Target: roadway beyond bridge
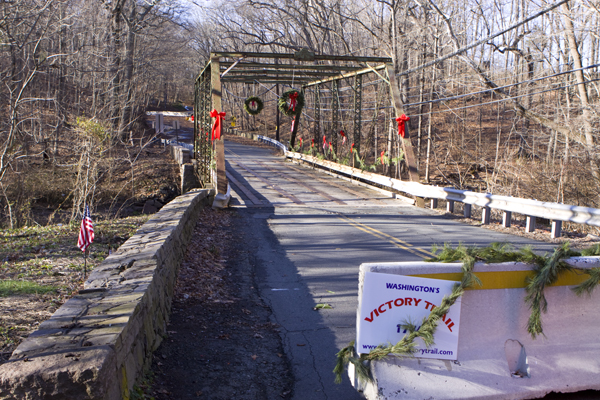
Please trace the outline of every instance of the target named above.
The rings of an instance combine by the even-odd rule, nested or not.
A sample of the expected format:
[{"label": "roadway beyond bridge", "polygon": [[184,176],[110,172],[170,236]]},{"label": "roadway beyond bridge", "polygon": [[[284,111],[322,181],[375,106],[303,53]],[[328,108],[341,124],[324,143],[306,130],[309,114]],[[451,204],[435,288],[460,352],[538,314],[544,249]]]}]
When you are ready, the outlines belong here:
[{"label": "roadway beyond bridge", "polygon": [[[516,248],[531,244],[537,250],[552,251],[553,245],[460,223],[427,209],[417,208],[402,200],[347,180],[337,178],[305,166],[291,163],[269,149],[226,141],[225,146],[228,179],[232,190],[231,208],[235,208],[247,239],[245,246],[252,255],[255,266],[255,280],[261,296],[272,311],[272,321],[280,326],[280,337],[294,377],[293,398],[299,400],[341,399],[346,400],[362,398],[345,377],[341,385],[334,384],[335,353],[355,339],[358,275],[359,264],[368,262],[418,261],[431,256],[432,245],[446,243],[485,246],[493,242],[511,242]],[[570,399],[594,398],[569,395],[560,395],[551,398]],[[332,307],[314,311],[316,304],[324,304]]]}]

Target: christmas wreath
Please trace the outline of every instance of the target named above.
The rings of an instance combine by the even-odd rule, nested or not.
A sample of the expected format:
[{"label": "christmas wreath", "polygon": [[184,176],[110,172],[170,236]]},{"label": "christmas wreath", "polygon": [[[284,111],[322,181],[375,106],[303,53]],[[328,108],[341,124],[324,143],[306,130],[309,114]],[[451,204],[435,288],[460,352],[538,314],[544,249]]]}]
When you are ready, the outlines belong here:
[{"label": "christmas wreath", "polygon": [[264,107],[264,103],[263,102],[259,97],[255,96],[251,96],[246,99],[244,104],[244,108],[247,113],[251,115],[257,115],[261,112]]},{"label": "christmas wreath", "polygon": [[295,89],[291,89],[283,93],[279,99],[278,104],[280,111],[286,115],[292,117],[300,113],[304,105],[304,96],[302,92]]}]

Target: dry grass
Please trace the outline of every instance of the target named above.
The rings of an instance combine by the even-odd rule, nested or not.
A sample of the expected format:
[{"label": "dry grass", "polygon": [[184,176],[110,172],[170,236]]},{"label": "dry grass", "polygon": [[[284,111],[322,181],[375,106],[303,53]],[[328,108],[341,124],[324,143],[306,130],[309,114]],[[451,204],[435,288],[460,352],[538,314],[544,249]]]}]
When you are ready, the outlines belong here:
[{"label": "dry grass", "polygon": [[[0,282],[0,355],[0,363],[6,360],[19,343],[31,333],[43,321],[48,318],[72,295],[82,288],[84,259],[81,250],[76,246],[79,229],[78,224],[68,225],[59,224],[42,227],[25,227],[18,229],[0,231]],[[115,220],[95,221],[95,242],[90,246],[87,264],[88,271],[101,263],[109,254],[126,240],[150,217],[145,215]]]},{"label": "dry grass", "polygon": [[[82,287],[84,259],[81,250],[76,246],[80,222],[79,217],[72,209],[78,156],[62,151],[53,161],[34,156],[18,162],[3,182],[7,195],[2,199],[3,212],[0,217],[5,229],[0,230],[0,363],[6,361],[16,346],[70,297]],[[149,144],[151,137],[147,135],[134,138],[134,146],[130,143],[114,145],[98,162],[98,175],[92,197],[92,217],[96,234],[87,262],[88,271],[98,265],[134,233],[150,217],[141,213],[147,199],[158,200],[164,204],[179,194],[178,179],[178,167],[168,154],[168,149],[156,144]],[[9,222],[6,196],[11,201],[13,223],[20,227],[13,229],[6,228]]]}]

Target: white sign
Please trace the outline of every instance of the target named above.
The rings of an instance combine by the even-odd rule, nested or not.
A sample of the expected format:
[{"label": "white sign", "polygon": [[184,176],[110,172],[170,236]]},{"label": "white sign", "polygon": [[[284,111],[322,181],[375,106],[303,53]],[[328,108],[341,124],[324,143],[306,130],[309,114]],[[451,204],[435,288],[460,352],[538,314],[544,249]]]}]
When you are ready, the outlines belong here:
[{"label": "white sign", "polygon": [[[364,282],[359,321],[357,328],[357,353],[367,353],[379,345],[395,344],[403,338],[407,332],[400,326],[408,321],[419,327],[424,318],[428,316],[432,309],[440,305],[444,296],[450,294],[456,282],[452,281],[405,276],[380,273],[366,272]],[[457,360],[457,355],[461,298],[459,298],[446,315],[440,320],[434,336],[435,344],[428,348],[418,338],[418,349],[414,356],[420,358],[429,358],[451,360]]]}]

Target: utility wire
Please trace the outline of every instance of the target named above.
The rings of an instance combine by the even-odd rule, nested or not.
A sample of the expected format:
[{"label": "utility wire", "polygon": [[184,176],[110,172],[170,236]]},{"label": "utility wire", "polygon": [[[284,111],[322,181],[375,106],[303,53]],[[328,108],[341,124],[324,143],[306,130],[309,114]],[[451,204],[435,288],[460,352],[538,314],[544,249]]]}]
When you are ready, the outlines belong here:
[{"label": "utility wire", "polygon": [[559,90],[575,86],[582,84],[590,83],[600,81],[600,77],[596,79],[591,80],[581,83],[574,83],[569,85],[565,85],[536,92],[532,93],[528,93],[516,96],[512,96],[509,98],[504,98],[488,102],[471,105],[448,109],[446,110],[441,110],[429,113],[429,112],[418,114],[411,114],[412,117],[433,114],[439,114],[439,113],[455,111],[465,109],[482,106],[484,105],[493,104],[514,99],[541,94],[552,91]]},{"label": "utility wire", "polygon": [[[575,83],[568,85],[564,85],[531,93],[528,93],[516,96],[512,96],[509,98],[504,98],[488,102],[465,106],[445,109],[447,110],[440,110],[429,113],[429,112],[418,114],[411,114],[411,117],[414,117],[426,115],[457,111],[465,109],[477,107],[490,104],[494,104],[519,98],[541,94],[549,92],[568,88],[582,84],[590,83],[600,81],[600,77],[596,79],[590,80],[583,83]],[[384,106],[386,107],[372,108],[363,108],[363,110],[379,110],[392,109],[392,106]],[[333,109],[327,108],[320,108],[321,111],[330,111]],[[449,98],[445,99],[435,99],[441,102],[449,99],[451,100],[455,98]],[[339,109],[339,111],[354,111],[354,109]],[[406,106],[424,104],[426,103],[415,103],[413,104],[406,104]],[[315,109],[305,106],[305,109]],[[372,121],[370,119],[362,121]],[[464,95],[459,96],[464,98]]]},{"label": "utility wire", "polygon": [[[568,71],[561,72],[551,75],[543,77],[536,78],[529,80],[517,83],[494,88],[481,91],[458,95],[450,97],[429,100],[427,101],[415,103],[409,103],[403,105],[407,107],[440,102],[445,101],[449,101],[459,99],[466,97],[487,93],[497,91],[495,90],[510,88],[516,86],[534,82],[559,76],[576,71],[583,70],[600,66],[600,64],[595,64],[593,65]],[[594,80],[583,82],[586,83],[594,82]],[[415,95],[410,97],[416,97]]]},{"label": "utility wire", "polygon": [[470,45],[464,47],[437,59],[408,70],[398,73],[397,76],[407,75],[446,60],[453,57],[461,54],[471,49],[487,42],[516,28],[547,13],[569,1],[570,0],[560,0],[560,1],[552,5],[525,19],[520,21],[509,27],[503,30],[493,34]]}]

